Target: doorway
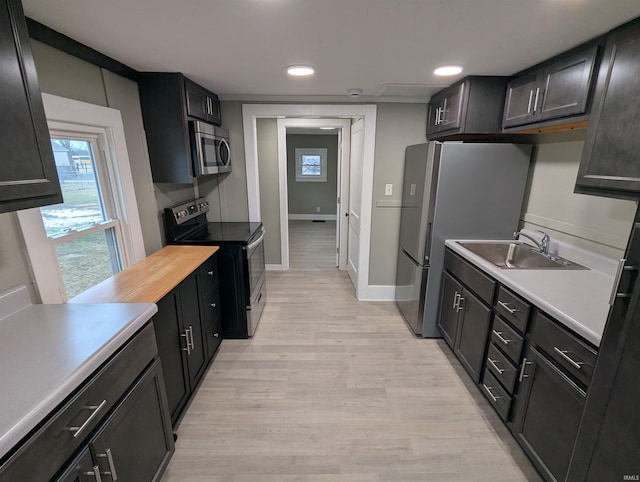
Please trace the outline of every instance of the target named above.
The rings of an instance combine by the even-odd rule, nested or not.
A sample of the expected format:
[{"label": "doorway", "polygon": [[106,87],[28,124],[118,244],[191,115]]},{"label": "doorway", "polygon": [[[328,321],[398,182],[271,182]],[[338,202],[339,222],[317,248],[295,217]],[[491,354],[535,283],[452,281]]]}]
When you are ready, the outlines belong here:
[{"label": "doorway", "polygon": [[[344,122],[346,126],[350,126],[353,119],[363,119],[362,159],[357,181],[358,188],[357,192],[359,217],[358,222],[359,234],[351,251],[353,264],[359,267],[353,280],[358,299],[368,299],[368,283],[373,182],[373,163],[375,147],[376,106],[367,104],[353,105],[280,105],[246,104],[242,106],[243,112],[243,128],[245,148],[245,160],[250,221],[261,221],[259,175],[257,154],[256,121],[262,118],[276,118],[280,120],[303,122],[317,121],[325,125],[328,118]],[[279,161],[280,168],[278,173],[280,220],[285,221],[287,217],[287,206],[286,189],[281,188],[286,184],[286,163]],[[280,236],[281,264],[273,268],[285,270],[289,268],[288,263],[289,254],[287,222],[280,222]],[[283,153],[286,142],[286,129],[278,137],[278,151]],[[341,213],[337,217],[342,221],[344,214],[347,196],[341,192],[340,199],[342,206]],[[340,246],[341,255],[348,250]],[[349,177],[341,179],[341,186],[345,186],[344,180]],[[343,135],[341,142],[350,136],[349,132],[349,136]],[[348,231],[348,227],[341,229],[342,233]],[[341,153],[349,152],[342,147]],[[340,236],[341,243],[346,236]],[[348,263],[345,259],[343,266]]]}]

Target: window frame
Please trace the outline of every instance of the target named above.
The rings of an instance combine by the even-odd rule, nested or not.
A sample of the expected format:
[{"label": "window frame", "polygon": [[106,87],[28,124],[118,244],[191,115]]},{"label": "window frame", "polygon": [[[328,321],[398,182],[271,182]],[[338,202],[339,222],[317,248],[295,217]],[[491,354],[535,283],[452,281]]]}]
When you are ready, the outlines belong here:
[{"label": "window frame", "polygon": [[[120,246],[120,259],[123,269],[146,257],[143,241],[142,232],[121,115],[119,110],[109,108],[43,93],[42,95],[49,129],[52,137],[77,136],[95,137],[100,151],[93,154],[104,157],[104,165],[98,169],[104,169],[107,175],[108,185],[101,188],[111,190],[113,203],[112,208],[117,220],[114,226]],[[66,293],[55,250],[55,243],[46,234],[39,208],[32,208],[17,212],[31,267],[42,303],[63,303],[67,301]],[[78,232],[78,237],[86,235],[92,231],[104,229],[91,227]]]},{"label": "window frame", "polygon": [[[296,182],[327,182],[327,148],[295,148],[296,174]],[[313,175],[306,175],[302,174],[302,160],[304,156],[320,156],[320,175],[317,176]]]}]

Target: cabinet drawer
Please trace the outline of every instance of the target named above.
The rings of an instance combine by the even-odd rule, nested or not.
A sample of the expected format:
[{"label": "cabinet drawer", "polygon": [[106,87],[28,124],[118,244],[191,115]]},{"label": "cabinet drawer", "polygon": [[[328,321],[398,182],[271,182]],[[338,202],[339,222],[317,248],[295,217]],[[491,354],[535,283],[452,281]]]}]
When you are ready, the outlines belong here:
[{"label": "cabinet drawer", "polygon": [[488,369],[484,371],[484,376],[481,388],[487,398],[500,417],[506,422],[508,417],[512,399],[511,397],[504,389]]},{"label": "cabinet drawer", "polygon": [[488,348],[486,367],[502,385],[506,389],[509,394],[513,394],[513,390],[518,373],[518,369],[513,364],[492,342]]},{"label": "cabinet drawer", "polygon": [[489,277],[462,258],[453,252],[447,249],[445,253],[445,259],[444,264],[445,268],[463,283],[480,298],[490,305],[492,305],[496,287],[496,281]]},{"label": "cabinet drawer", "polygon": [[531,335],[531,341],[541,349],[550,357],[559,364],[570,374],[588,386],[592,376],[597,357],[596,351],[570,333],[546,316],[538,312],[534,318],[534,323]]},{"label": "cabinet drawer", "polygon": [[512,328],[502,319],[498,315],[494,315],[493,330],[492,328],[491,338],[492,342],[498,347],[518,366],[524,343],[524,338]]},{"label": "cabinet drawer", "polygon": [[46,424],[19,449],[0,470],[0,482],[26,480],[31,482],[48,481],[54,474],[47,471],[59,469],[72,454],[92,432],[156,355],[157,351],[153,327],[150,322],[91,379],[81,389],[77,394],[60,409],[52,414]]},{"label": "cabinet drawer", "polygon": [[515,327],[523,333],[525,333],[527,326],[531,307],[528,303],[517,295],[506,289],[502,286],[500,286],[494,308],[496,312],[500,314],[502,318],[508,321]]}]

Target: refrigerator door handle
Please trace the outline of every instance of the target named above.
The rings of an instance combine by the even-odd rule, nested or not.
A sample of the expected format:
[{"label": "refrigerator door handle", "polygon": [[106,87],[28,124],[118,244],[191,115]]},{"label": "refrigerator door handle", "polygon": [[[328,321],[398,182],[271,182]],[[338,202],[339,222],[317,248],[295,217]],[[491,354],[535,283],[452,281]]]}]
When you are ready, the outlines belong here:
[{"label": "refrigerator door handle", "polygon": [[411,256],[404,248],[400,247],[402,253],[407,257],[411,264],[413,264],[416,268],[423,269],[427,268],[429,266],[422,265],[415,261]]},{"label": "refrigerator door handle", "polygon": [[426,240],[425,247],[424,262],[425,264],[429,264],[430,260],[431,246],[432,234],[432,223],[428,223]]}]

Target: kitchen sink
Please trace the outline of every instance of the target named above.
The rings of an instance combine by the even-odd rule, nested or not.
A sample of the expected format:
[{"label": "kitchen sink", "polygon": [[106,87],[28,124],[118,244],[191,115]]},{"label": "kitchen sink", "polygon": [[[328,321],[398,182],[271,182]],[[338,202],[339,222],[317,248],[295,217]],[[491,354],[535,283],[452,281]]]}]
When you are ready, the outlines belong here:
[{"label": "kitchen sink", "polygon": [[589,268],[555,255],[545,254],[527,244],[514,242],[510,243],[484,242],[459,242],[460,245],[477,255],[490,262],[502,269],[554,269],[577,270],[585,270]]}]

